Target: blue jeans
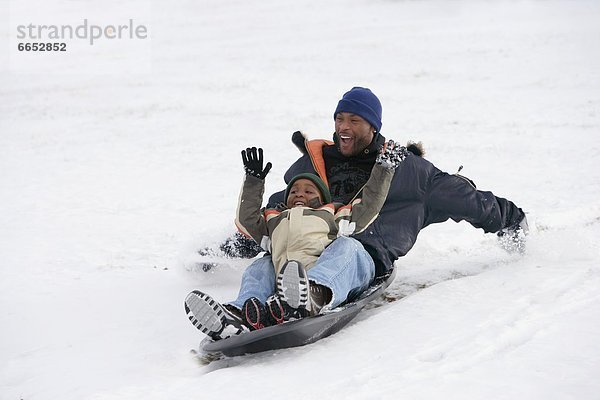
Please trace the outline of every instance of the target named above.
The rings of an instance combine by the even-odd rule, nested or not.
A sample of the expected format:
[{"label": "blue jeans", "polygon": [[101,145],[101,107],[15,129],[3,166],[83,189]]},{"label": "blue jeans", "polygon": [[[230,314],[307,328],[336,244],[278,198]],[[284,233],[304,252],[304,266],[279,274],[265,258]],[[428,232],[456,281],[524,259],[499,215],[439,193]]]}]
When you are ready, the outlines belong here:
[{"label": "blue jeans", "polygon": [[[333,296],[332,302],[325,307],[334,308],[346,300],[348,296],[357,294],[368,288],[375,275],[375,267],[372,259],[361,243],[350,237],[340,237],[333,241],[323,252],[315,264],[307,273],[310,281],[331,288]],[[237,299],[229,304],[241,309],[245,301],[251,297],[255,297],[264,303],[268,297],[275,293],[275,269],[270,255],[256,260],[248,266],[243,275],[240,290]]]}]

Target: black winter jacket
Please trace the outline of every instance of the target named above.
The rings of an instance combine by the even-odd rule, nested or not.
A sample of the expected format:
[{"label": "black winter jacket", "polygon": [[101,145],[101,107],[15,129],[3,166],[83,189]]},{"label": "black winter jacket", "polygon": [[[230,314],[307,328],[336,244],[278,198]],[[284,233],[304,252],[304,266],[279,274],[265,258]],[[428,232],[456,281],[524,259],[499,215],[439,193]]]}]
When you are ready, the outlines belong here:
[{"label": "black winter jacket", "polygon": [[[523,211],[510,201],[496,196],[491,192],[477,190],[471,181],[459,175],[451,175],[441,171],[428,161],[417,155],[409,154],[397,169],[390,187],[389,193],[377,219],[363,232],[353,237],[360,241],[375,261],[377,275],[381,275],[391,268],[396,259],[406,254],[412,248],[421,229],[433,223],[438,223],[451,219],[457,222],[464,220],[477,228],[481,228],[486,232],[497,232],[503,228],[515,226],[520,222],[524,215]],[[292,139],[305,154],[289,168],[284,177],[286,184],[297,174],[308,172],[318,173],[326,183],[336,179],[335,173],[343,174],[343,168],[339,168],[340,161],[346,161],[348,166],[356,163],[373,165],[378,152],[385,139],[378,133],[370,146],[361,154],[352,158],[343,157],[332,142],[321,140],[306,141],[302,144],[296,132]],[[269,200],[269,206],[279,203],[283,200],[283,191],[272,195]],[[340,201],[340,193],[332,193],[334,201]],[[354,190],[361,190],[362,185]]]}]

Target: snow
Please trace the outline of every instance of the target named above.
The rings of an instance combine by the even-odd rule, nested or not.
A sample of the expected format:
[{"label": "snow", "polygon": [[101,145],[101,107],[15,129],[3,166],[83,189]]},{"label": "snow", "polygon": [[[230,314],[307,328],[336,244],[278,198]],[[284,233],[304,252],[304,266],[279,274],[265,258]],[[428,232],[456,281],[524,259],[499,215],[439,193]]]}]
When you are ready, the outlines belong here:
[{"label": "snow", "polygon": [[[0,56],[0,400],[71,399],[283,398],[384,399],[600,399],[600,263],[600,188],[600,3],[593,1],[393,1],[389,0],[218,2],[88,2],[16,0],[0,2],[0,41],[7,46]],[[331,138],[334,106],[343,92],[356,85],[370,87],[383,100],[383,134],[400,141],[423,141],[430,161],[452,173],[459,168],[482,189],[513,200],[527,211],[532,230],[524,257],[500,250],[495,237],[462,223],[447,222],[424,229],[412,251],[397,262],[398,274],[387,295],[399,300],[364,311],[346,330],[312,345],[199,365],[190,353],[202,339],[183,313],[183,298],[196,287],[224,301],[236,296],[241,273],[250,260],[235,261],[211,272],[196,269],[199,247],[220,242],[231,231],[242,172],[239,150],[260,145],[274,166],[267,180],[267,193],[282,189],[282,173],[299,154],[290,142],[291,132],[301,129],[312,138]],[[100,24],[134,22],[148,26],[149,39],[132,41],[69,41],[66,54],[17,53],[16,24],[79,24],[85,18]]]}]

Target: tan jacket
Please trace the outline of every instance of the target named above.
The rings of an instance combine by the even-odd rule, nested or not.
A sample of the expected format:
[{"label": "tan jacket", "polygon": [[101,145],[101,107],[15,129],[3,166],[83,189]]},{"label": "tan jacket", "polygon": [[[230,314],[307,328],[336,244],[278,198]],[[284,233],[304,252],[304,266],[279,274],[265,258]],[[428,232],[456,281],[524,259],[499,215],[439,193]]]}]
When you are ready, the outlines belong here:
[{"label": "tan jacket", "polygon": [[235,221],[240,232],[253,239],[272,254],[276,274],[287,260],[296,260],[303,264],[307,270],[311,268],[325,248],[338,236],[345,236],[362,232],[377,216],[385,201],[395,170],[375,164],[368,181],[359,193],[363,198],[355,198],[348,206],[330,203],[317,208],[303,207],[286,208],[282,210],[276,209],[261,210],[264,191],[264,181],[249,175],[245,176],[240,197]]}]

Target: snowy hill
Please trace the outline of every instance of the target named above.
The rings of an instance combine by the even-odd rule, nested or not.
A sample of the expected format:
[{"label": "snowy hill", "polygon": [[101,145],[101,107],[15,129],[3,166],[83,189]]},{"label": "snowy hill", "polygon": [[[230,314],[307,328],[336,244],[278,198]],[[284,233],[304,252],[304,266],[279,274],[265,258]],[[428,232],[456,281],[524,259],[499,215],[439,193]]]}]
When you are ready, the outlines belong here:
[{"label": "snowy hill", "polygon": [[[600,3],[592,1],[352,1],[238,2],[115,3],[25,0],[0,2],[0,41],[6,45],[0,63],[0,399],[173,399],[188,398],[309,399],[600,399],[600,244]],[[312,138],[331,138],[334,106],[345,91],[356,85],[369,87],[383,100],[383,135],[401,141],[423,141],[429,161],[451,173],[459,167],[482,189],[510,199],[526,210],[532,229],[525,256],[509,255],[499,248],[494,237],[463,223],[449,222],[425,228],[412,251],[396,263],[398,274],[387,295],[399,300],[366,311],[342,332],[310,346],[236,358],[201,367],[190,353],[202,339],[183,313],[183,297],[198,287],[222,301],[235,297],[246,259],[207,273],[195,269],[200,246],[216,243],[231,232],[242,171],[239,151],[249,145],[262,146],[274,167],[267,181],[267,192],[282,189],[282,174],[299,153],[290,142],[291,132],[301,129]],[[133,20],[148,27],[148,39],[134,41],[100,40],[93,45],[74,38],[64,54],[18,53],[17,25],[79,23],[84,19],[104,25]]]}]

